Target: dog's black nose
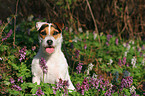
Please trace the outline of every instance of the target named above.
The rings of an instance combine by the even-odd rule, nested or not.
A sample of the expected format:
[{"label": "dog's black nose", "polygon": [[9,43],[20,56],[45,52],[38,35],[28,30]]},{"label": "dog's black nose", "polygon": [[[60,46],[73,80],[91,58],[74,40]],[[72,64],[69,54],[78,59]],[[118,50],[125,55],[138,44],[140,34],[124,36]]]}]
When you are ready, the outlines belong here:
[{"label": "dog's black nose", "polygon": [[51,40],[47,40],[48,45],[52,45],[53,41]]}]

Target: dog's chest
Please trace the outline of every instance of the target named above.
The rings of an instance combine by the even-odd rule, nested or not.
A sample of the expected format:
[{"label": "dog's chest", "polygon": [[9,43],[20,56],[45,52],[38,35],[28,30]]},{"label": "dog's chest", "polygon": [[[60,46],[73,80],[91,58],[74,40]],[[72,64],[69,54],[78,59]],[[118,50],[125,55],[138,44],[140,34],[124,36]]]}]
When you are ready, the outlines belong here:
[{"label": "dog's chest", "polygon": [[46,79],[44,79],[50,83],[54,83],[54,81],[55,81],[59,80],[57,79],[60,78],[64,79],[65,77],[65,75],[67,71],[66,71],[68,66],[65,58],[63,54],[58,54],[60,55],[56,55],[51,57],[47,60],[46,64],[48,67],[48,71],[46,75]]},{"label": "dog's chest", "polygon": [[54,58],[52,59],[48,59],[46,63],[46,64],[48,68],[48,74],[53,74],[53,75],[57,74],[63,70],[65,66],[65,62],[63,62],[58,58]]},{"label": "dog's chest", "polygon": [[61,53],[53,55],[49,58],[45,60],[47,61],[46,64],[48,67],[48,69],[52,70],[51,69],[54,71],[53,69],[59,69],[63,70],[66,66],[67,68],[67,63],[65,58],[63,54],[64,53]]}]

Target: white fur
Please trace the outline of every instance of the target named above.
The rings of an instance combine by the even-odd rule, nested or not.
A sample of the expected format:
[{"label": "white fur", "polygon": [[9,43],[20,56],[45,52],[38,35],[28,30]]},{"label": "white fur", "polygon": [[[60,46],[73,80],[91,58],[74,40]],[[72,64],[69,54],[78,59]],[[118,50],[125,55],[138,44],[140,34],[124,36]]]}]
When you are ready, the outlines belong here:
[{"label": "white fur", "polygon": [[43,24],[50,24],[46,22],[37,22],[36,25],[37,30],[39,30]]},{"label": "white fur", "polygon": [[49,36],[50,34],[50,30],[52,23],[49,23]]},{"label": "white fur", "polygon": [[[60,78],[63,80],[67,80],[69,81],[69,85],[68,89],[74,90],[75,89],[70,79],[69,73],[68,70],[68,66],[67,61],[62,51],[61,50],[62,36],[59,38],[58,38],[55,40],[53,36],[48,35],[48,36],[45,37],[45,39],[41,39],[43,38],[39,37],[40,44],[40,47],[38,52],[36,56],[33,58],[32,65],[32,72],[33,76],[32,81],[33,83],[37,82],[37,84],[40,84],[41,80],[42,82],[43,74],[42,69],[41,69],[39,64],[40,62],[40,58],[43,57],[46,61],[46,65],[48,66],[48,70],[47,74],[45,74],[44,78],[44,82],[46,83],[50,83],[54,84],[56,81],[57,83]],[[44,47],[48,46],[47,44],[47,40],[51,40],[50,39],[53,41],[53,45],[55,49],[55,51],[51,54],[50,54],[46,52]],[[38,24],[37,22],[37,27],[39,30],[44,23],[43,21],[43,24],[39,22]],[[46,22],[45,23],[46,25]]]}]

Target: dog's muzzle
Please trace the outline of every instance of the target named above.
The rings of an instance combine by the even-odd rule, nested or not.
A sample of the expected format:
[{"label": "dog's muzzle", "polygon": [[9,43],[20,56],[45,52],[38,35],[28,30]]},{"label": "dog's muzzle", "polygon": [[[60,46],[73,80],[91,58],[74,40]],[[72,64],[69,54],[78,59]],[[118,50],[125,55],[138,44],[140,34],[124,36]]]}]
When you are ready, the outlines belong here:
[{"label": "dog's muzzle", "polygon": [[50,47],[53,43],[53,41],[51,40],[47,40],[47,43]]},{"label": "dog's muzzle", "polygon": [[48,47],[45,47],[46,52],[50,54],[54,52],[54,47],[52,46],[53,42],[52,40],[47,40]]}]

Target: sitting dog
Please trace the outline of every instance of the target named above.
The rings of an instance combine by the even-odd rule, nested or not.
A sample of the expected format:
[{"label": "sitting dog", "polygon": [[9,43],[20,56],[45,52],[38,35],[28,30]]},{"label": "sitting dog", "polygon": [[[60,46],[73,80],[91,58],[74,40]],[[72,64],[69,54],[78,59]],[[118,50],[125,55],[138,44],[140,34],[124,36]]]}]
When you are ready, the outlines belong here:
[{"label": "sitting dog", "polygon": [[33,59],[32,64],[32,72],[33,76],[32,81],[33,83],[37,82],[38,86],[43,79],[43,72],[40,66],[40,58],[44,58],[46,60],[46,64],[48,68],[47,72],[48,73],[44,74],[44,83],[49,83],[54,84],[54,83],[59,81],[59,79],[65,80],[69,80],[68,81],[69,84],[68,89],[74,90],[75,89],[70,79],[69,73],[68,70],[68,66],[67,61],[62,51],[61,52],[62,38],[62,30],[64,26],[64,24],[56,23],[38,22],[36,23],[36,27],[39,33],[39,38],[40,46],[39,50],[37,54]]}]

